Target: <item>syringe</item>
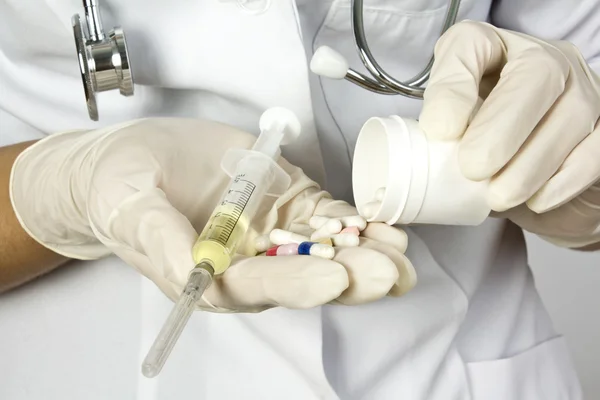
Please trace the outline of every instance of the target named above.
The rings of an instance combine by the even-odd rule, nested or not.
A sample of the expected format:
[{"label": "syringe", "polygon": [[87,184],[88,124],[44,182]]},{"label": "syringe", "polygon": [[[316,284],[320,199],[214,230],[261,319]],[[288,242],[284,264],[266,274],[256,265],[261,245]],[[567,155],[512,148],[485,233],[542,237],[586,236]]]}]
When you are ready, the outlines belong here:
[{"label": "syringe", "polygon": [[266,110],[260,118],[261,133],[251,150],[241,149],[230,149],[224,156],[221,166],[232,180],[192,249],[194,261],[197,265],[190,273],[187,284],[150,349],[142,365],[142,373],[149,378],[158,375],[189,319],[197,302],[212,282],[213,276],[223,273],[230,265],[237,248],[241,242],[265,195],[281,195],[289,186],[291,177],[275,162],[280,154],[280,144],[284,145],[294,140],[300,133],[300,123],[294,114],[289,110],[277,107]]}]

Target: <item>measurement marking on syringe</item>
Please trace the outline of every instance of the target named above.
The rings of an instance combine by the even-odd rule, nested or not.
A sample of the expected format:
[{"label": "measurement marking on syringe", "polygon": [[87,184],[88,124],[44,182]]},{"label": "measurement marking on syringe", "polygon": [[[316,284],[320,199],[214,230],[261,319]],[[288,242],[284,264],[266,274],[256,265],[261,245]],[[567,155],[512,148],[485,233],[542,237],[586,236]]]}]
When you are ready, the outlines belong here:
[{"label": "measurement marking on syringe", "polygon": [[252,182],[243,179],[239,179],[238,182],[245,182],[246,186],[243,191],[236,190],[232,191],[240,194],[238,200],[230,203],[234,206],[230,216],[234,218],[227,219],[224,225],[215,225],[223,230],[219,235],[219,240],[224,246],[229,240],[231,235],[243,213],[256,187]]}]

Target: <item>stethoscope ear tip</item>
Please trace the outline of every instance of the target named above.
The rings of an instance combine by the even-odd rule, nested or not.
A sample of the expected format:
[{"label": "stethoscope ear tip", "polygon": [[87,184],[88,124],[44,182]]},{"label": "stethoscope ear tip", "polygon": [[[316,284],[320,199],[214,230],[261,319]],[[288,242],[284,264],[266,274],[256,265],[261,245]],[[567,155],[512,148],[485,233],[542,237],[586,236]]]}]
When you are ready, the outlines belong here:
[{"label": "stethoscope ear tip", "polygon": [[327,46],[321,46],[314,53],[310,63],[310,68],[312,72],[318,75],[333,79],[344,79],[350,66],[344,56]]}]

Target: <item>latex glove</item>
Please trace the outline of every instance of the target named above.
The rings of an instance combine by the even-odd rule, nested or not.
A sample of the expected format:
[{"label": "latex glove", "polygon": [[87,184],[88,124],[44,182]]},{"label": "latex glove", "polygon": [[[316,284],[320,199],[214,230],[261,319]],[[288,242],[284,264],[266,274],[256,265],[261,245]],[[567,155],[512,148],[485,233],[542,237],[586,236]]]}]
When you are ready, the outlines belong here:
[{"label": "latex glove", "polygon": [[[78,259],[95,259],[113,252],[151,280],[172,300],[178,298],[194,264],[191,248],[231,179],[219,168],[222,157],[229,147],[251,148],[256,137],[225,125],[208,121],[185,119],[147,119],[87,132],[69,132],[50,136],[27,149],[15,162],[11,182],[11,198],[19,220],[28,233],[43,245],[63,255]],[[278,199],[268,197],[255,219],[231,267],[222,275],[218,275],[206,293],[200,308],[223,312],[258,311],[275,306],[294,308],[308,308],[335,300],[345,304],[356,304],[375,300],[390,293],[398,295],[408,291],[415,284],[415,273],[410,263],[402,254],[406,246],[406,235],[402,231],[380,224],[367,227],[360,247],[339,249],[333,261],[311,256],[254,257],[253,241],[256,236],[278,228],[291,230],[304,228],[313,214],[332,217],[358,214],[356,210],[345,202],[334,201],[298,168],[281,159],[280,164],[291,176],[292,182],[288,191]]]},{"label": "latex glove", "polygon": [[[488,200],[492,209],[499,212],[510,210],[505,215],[525,229],[538,234],[550,241],[566,247],[580,247],[600,241],[600,80],[589,67],[576,47],[565,41],[546,42],[523,34],[497,28],[486,23],[468,21],[457,24],[445,33],[435,47],[435,62],[425,94],[420,123],[429,138],[441,140],[460,140],[458,158],[461,170],[467,178],[477,181],[490,179]],[[480,97],[484,104],[477,104]]]}]

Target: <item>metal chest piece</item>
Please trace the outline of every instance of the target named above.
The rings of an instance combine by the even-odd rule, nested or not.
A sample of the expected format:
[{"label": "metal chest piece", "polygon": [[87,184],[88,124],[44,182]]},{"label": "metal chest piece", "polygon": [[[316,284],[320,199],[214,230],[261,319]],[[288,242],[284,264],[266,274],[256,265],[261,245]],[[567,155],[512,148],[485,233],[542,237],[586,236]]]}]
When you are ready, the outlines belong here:
[{"label": "metal chest piece", "polygon": [[72,23],[80,70],[84,88],[89,116],[94,121],[98,121],[98,111],[96,97],[96,93],[116,89],[124,96],[132,96],[134,92],[134,85],[129,60],[125,36],[123,31],[120,27],[116,27],[106,36],[103,30],[101,19],[97,5],[97,0],[83,0],[88,31],[89,35],[85,34],[79,14],[72,15]]}]

